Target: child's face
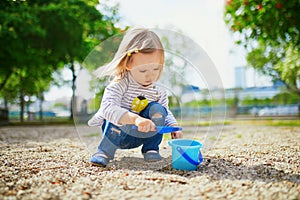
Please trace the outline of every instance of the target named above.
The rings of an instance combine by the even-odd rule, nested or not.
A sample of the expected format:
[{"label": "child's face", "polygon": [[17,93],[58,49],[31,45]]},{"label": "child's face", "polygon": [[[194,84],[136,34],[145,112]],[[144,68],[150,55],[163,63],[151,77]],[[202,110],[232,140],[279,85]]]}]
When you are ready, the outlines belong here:
[{"label": "child's face", "polygon": [[132,54],[132,61],[128,67],[128,70],[130,70],[130,72],[135,81],[144,86],[147,86],[158,80],[159,77],[162,70],[161,58],[161,52],[157,51],[156,51],[152,53],[142,53]]}]

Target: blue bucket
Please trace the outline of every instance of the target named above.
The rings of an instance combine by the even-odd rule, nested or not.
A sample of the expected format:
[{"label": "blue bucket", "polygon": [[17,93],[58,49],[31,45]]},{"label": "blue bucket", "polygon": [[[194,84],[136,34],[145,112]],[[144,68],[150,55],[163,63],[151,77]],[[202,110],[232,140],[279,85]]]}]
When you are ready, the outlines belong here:
[{"label": "blue bucket", "polygon": [[168,141],[168,143],[172,148],[172,167],[173,169],[184,170],[196,170],[198,165],[202,162],[203,162],[203,158],[200,149],[203,145],[199,142],[194,140],[182,139],[176,139]]}]

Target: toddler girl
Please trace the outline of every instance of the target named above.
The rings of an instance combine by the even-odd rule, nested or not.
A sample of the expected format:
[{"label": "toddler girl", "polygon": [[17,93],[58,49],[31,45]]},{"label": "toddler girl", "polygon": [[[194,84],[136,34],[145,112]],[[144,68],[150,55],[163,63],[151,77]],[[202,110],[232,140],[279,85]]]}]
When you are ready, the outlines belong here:
[{"label": "toddler girl", "polygon": [[[110,74],[114,77],[110,83],[105,89],[99,110],[88,122],[89,126],[102,126],[103,137],[99,145],[96,153],[91,157],[90,162],[94,165],[105,167],[109,161],[113,159],[117,149],[128,149],[138,147],[142,145],[142,153],[146,162],[157,161],[162,159],[159,153],[159,145],[162,140],[162,134],[158,134],[156,130],[156,126],[177,126],[176,120],[168,107],[168,98],[166,90],[155,83],[162,73],[164,60],[164,52],[163,47],[159,38],[155,33],[147,29],[141,28],[134,28],[127,31],[113,60],[105,66],[99,68],[96,72],[99,77]],[[180,130],[171,133],[173,139],[178,138],[182,138],[183,134]]]}]

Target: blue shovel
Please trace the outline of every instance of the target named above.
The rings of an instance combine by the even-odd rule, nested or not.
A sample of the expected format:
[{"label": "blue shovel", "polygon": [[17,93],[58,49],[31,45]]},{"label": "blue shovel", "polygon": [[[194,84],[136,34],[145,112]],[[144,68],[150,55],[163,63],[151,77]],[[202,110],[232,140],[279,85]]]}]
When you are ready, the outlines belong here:
[{"label": "blue shovel", "polygon": [[[173,132],[177,131],[182,130],[182,127],[166,126],[156,126],[156,129],[159,134],[161,134]],[[137,130],[138,128],[137,126],[133,126],[132,129]]]}]

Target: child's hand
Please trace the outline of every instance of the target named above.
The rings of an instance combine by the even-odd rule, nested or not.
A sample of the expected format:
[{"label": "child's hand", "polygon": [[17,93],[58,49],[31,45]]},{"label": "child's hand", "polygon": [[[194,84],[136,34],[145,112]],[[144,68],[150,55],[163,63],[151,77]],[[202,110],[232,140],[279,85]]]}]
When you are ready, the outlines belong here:
[{"label": "child's hand", "polygon": [[154,123],[149,119],[144,118],[140,117],[139,117],[135,120],[135,124],[138,128],[138,131],[143,132],[156,131],[156,127]]},{"label": "child's hand", "polygon": [[176,139],[183,138],[183,132],[181,131],[175,131],[177,132],[172,132],[171,135],[172,139]]}]

